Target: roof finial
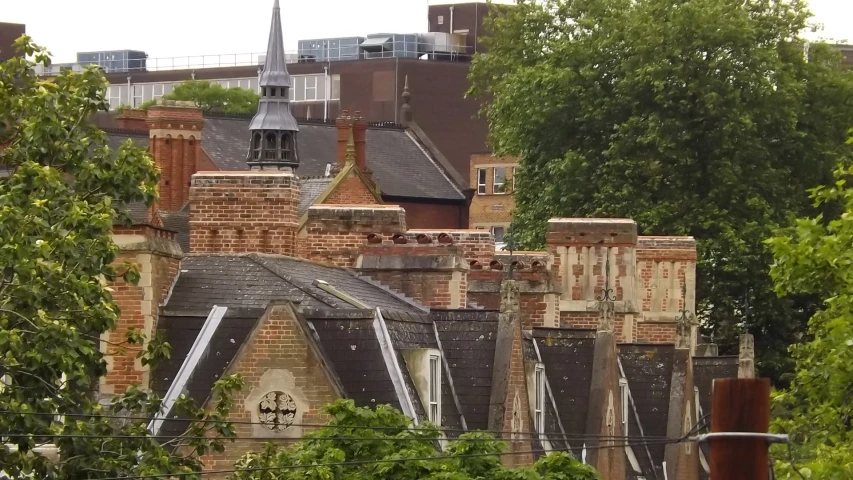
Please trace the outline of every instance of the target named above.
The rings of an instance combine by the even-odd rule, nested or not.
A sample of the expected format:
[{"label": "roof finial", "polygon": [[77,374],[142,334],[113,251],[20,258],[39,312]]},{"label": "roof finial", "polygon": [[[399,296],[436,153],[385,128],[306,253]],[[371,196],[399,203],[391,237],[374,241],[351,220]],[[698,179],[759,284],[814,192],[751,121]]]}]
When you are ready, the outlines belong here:
[{"label": "roof finial", "polygon": [[353,126],[351,123],[349,127],[348,139],[346,149],[345,161],[347,164],[354,163],[356,158],[354,139],[353,130]]},{"label": "roof finial", "polygon": [[413,117],[410,104],[411,94],[409,91],[408,76],[406,74],[404,82],[404,86],[402,95],[401,116],[401,122],[403,126],[408,127],[411,123],[413,121]]}]

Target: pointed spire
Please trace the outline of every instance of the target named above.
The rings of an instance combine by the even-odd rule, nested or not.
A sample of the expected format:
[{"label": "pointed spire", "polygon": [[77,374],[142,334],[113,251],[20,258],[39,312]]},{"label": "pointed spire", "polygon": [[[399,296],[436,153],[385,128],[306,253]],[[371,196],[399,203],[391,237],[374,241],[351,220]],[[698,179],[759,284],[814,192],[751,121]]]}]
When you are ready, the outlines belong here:
[{"label": "pointed spire", "polygon": [[290,77],[286,67],[285,53],[283,43],[282,27],[279,0],[275,0],[274,5],[267,50],[264,67],[260,79],[260,86],[291,87]]},{"label": "pointed spire", "polygon": [[296,169],[299,164],[297,134],[299,130],[298,124],[290,111],[289,96],[291,81],[286,66],[279,1],[275,0],[274,3],[268,47],[264,65],[259,77],[261,96],[258,105],[258,111],[251,121],[249,127],[251,134],[250,146],[247,158],[249,167],[253,169],[263,169],[267,168],[280,169],[285,168]]},{"label": "pointed spire", "polygon": [[354,163],[356,158],[355,145],[353,131],[353,127],[351,124],[349,127],[348,142],[347,140],[345,160],[346,164]]},{"label": "pointed spire", "polygon": [[413,117],[410,104],[411,94],[409,91],[408,76],[407,74],[405,77],[403,92],[401,96],[403,102],[400,108],[400,115],[401,119],[400,122],[403,126],[408,127],[411,122],[413,121]]}]

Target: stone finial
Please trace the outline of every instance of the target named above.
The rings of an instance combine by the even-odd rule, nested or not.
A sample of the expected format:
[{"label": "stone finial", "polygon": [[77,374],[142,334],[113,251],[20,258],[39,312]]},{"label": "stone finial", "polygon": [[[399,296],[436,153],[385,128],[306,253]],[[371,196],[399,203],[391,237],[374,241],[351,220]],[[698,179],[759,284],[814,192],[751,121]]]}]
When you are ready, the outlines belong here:
[{"label": "stone finial", "polygon": [[755,378],[755,354],[754,337],[750,334],[742,334],[739,339],[738,378],[744,378],[748,379]]},{"label": "stone finial", "polygon": [[401,96],[402,97],[401,114],[401,122],[403,126],[408,127],[413,120],[413,116],[411,106],[410,104],[411,94],[409,90],[408,79],[408,75],[405,76],[403,92]]},{"label": "stone finial", "polygon": [[355,146],[353,132],[353,126],[350,124],[348,138],[346,149],[345,162],[348,164],[355,162],[356,156]]}]

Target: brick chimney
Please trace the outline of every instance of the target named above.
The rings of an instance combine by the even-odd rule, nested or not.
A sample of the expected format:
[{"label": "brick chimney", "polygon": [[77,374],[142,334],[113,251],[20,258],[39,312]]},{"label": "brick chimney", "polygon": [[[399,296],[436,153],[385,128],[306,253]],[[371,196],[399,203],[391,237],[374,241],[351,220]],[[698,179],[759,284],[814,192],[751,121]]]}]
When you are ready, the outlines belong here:
[{"label": "brick chimney", "polygon": [[373,173],[366,167],[366,140],[367,122],[360,112],[356,110],[351,116],[348,110],[343,110],[340,116],[336,119],[337,139],[337,164],[336,168],[338,171],[346,164],[347,158],[347,146],[351,128],[355,151],[355,157],[354,162],[356,167],[362,172],[368,174]]},{"label": "brick chimney", "polygon": [[147,131],[148,129],[147,117],[148,115],[147,111],[127,108],[125,108],[116,116],[116,120],[118,128],[130,130],[142,130]]},{"label": "brick chimney", "polygon": [[315,205],[308,209],[306,223],[298,235],[298,256],[312,261],[346,267],[354,266],[362,249],[367,242],[393,238],[394,234],[406,231],[405,212],[401,207],[394,205],[367,205],[359,206],[337,205]]},{"label": "brick chimney", "polygon": [[454,244],[451,235],[441,235],[435,238],[427,234],[419,234],[414,242],[405,233],[397,233],[390,238],[373,236],[369,238],[355,264],[355,268],[387,286],[407,295],[428,307],[450,309],[467,308],[467,276],[469,267],[463,255],[463,247]]},{"label": "brick chimney", "polygon": [[149,149],[161,171],[159,209],[169,211],[179,211],[189,199],[190,182],[192,175],[198,171],[201,154],[201,131],[203,127],[202,111],[193,102],[166,100],[159,100],[157,104],[149,108],[147,117],[150,139]]},{"label": "brick chimney", "polygon": [[596,328],[598,324],[597,313],[598,300],[605,288],[609,289],[610,299],[614,300],[615,316],[615,332],[619,341],[633,342],[633,331],[640,312],[635,293],[636,267],[637,225],[632,219],[620,219],[555,218],[548,221],[546,240],[547,249],[555,258],[553,269],[557,275],[555,280],[561,287],[561,323],[563,327],[584,328]]},{"label": "brick chimney", "polygon": [[296,256],[297,211],[299,196],[298,178],[289,171],[254,171],[202,172],[193,175],[190,196],[190,250],[194,253],[234,253],[245,252],[278,254]]},{"label": "brick chimney", "polygon": [[150,339],[156,331],[159,308],[177,277],[183,252],[174,237],[174,233],[150,225],[138,225],[133,227],[115,229],[112,238],[121,251],[112,265],[120,268],[126,261],[134,264],[139,268],[140,278],[137,284],[128,284],[119,277],[111,286],[113,299],[122,312],[115,328],[105,333],[103,337],[108,343],[102,343],[108,372],[100,381],[99,392],[102,397],[125,393],[132,384],[147,390],[150,379],[150,368],[142,363],[135,350],[119,348],[126,340],[127,333],[131,330],[137,330]]}]

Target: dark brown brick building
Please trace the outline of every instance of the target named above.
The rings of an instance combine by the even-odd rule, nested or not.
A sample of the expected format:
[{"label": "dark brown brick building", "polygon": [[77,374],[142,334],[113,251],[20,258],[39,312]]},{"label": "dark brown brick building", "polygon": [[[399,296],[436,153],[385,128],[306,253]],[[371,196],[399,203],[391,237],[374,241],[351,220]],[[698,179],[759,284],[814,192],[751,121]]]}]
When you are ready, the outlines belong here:
[{"label": "dark brown brick building", "polygon": [[15,53],[13,45],[17,39],[26,33],[25,25],[21,24],[5,23],[0,22],[0,63],[13,57]]}]

